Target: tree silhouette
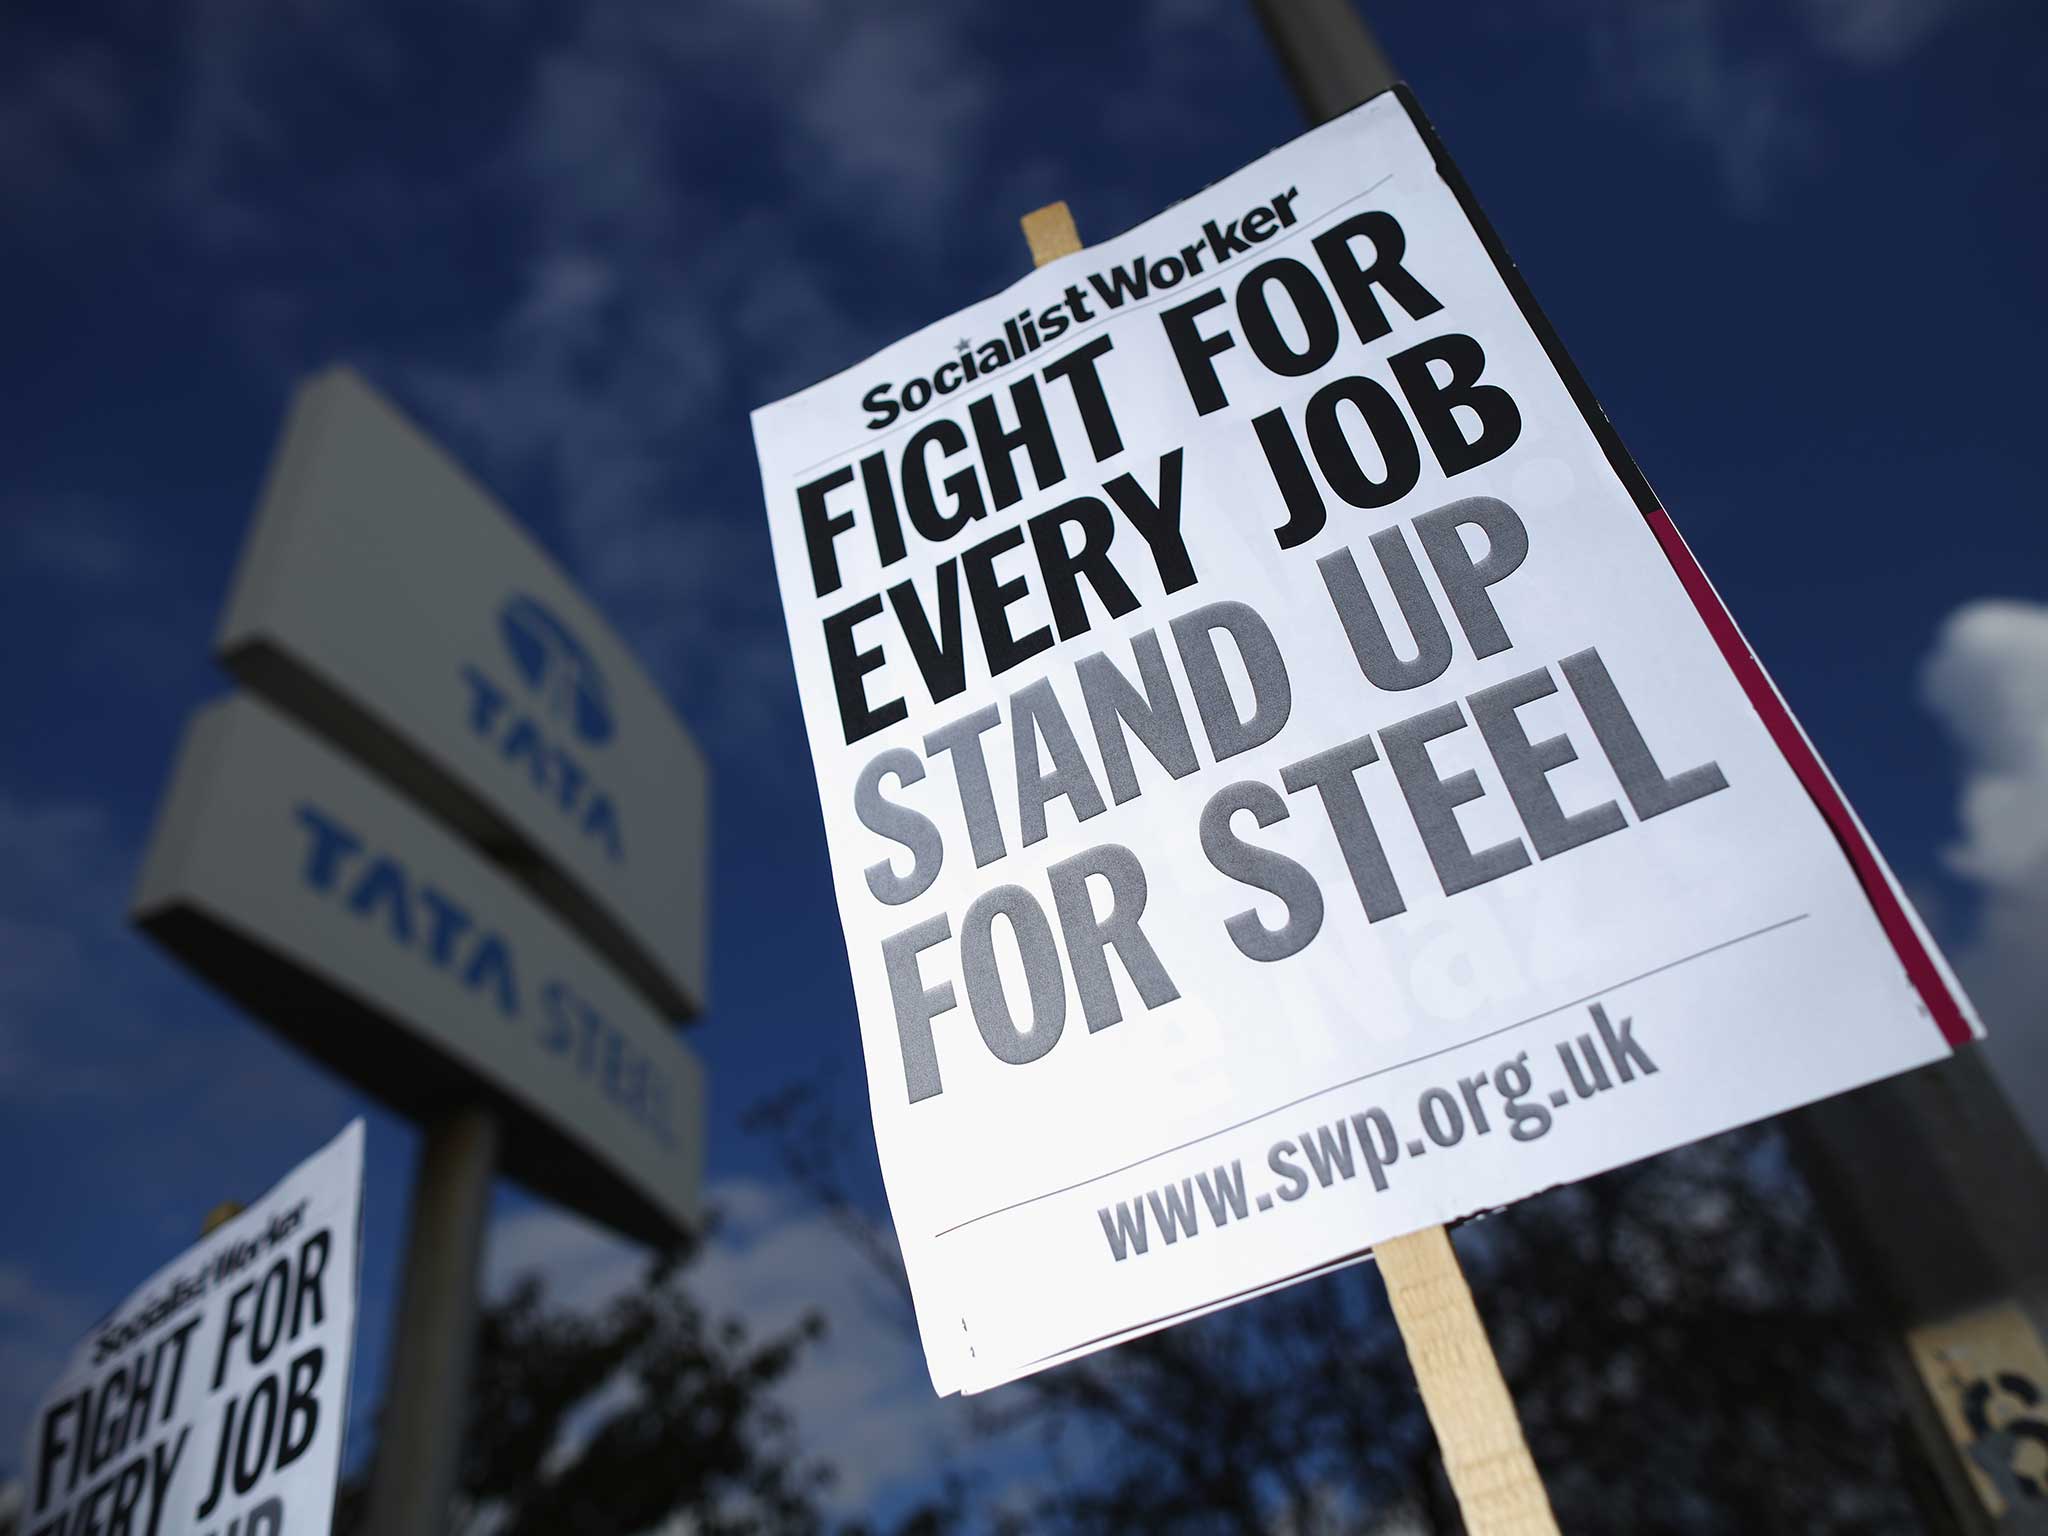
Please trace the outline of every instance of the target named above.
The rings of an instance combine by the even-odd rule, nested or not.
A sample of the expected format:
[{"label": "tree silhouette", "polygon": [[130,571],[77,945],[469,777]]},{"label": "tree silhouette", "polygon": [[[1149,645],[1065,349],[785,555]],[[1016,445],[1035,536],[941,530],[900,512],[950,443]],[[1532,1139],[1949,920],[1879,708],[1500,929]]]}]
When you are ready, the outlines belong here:
[{"label": "tree silhouette", "polygon": [[[453,1529],[516,1536],[651,1532],[679,1519],[702,1536],[807,1536],[832,1528],[816,1502],[831,1470],[803,1455],[773,1392],[825,1326],[815,1315],[783,1333],[756,1340],[740,1323],[712,1320],[689,1294],[687,1251],[652,1265],[643,1283],[591,1316],[550,1302],[540,1280],[530,1276],[482,1312]],[[366,1480],[345,1488],[334,1531],[365,1535]]]},{"label": "tree silhouette", "polygon": [[[1878,1324],[1861,1309],[1778,1131],[1744,1129],[1536,1197],[1461,1229],[1456,1240],[1563,1529],[1575,1533],[1916,1533],[1924,1529],[1907,1489],[1900,1407],[1875,1342]],[[1378,1275],[1369,1265],[1341,1271],[1034,1376],[974,1402],[990,1433],[1038,1433],[1056,1470],[1019,1528],[1054,1532],[1329,1533],[1419,1527],[1442,1536],[1462,1530]],[[844,1141],[824,1131],[826,1093],[799,1087],[758,1109],[755,1124],[776,1136],[792,1174],[832,1210],[871,1260],[893,1263],[893,1248],[843,1187]]]},{"label": "tree silhouette", "polygon": [[[1574,1533],[1899,1533],[1923,1530],[1904,1485],[1898,1406],[1862,1312],[1777,1131],[1743,1130],[1538,1197],[1461,1229],[1456,1239],[1563,1528]],[[897,1526],[902,1535],[1171,1532],[1205,1536],[1316,1536],[1401,1529],[1450,1536],[1462,1530],[1377,1272],[1363,1264],[1051,1370],[971,1401],[967,1410],[983,1432],[1034,1446],[1047,1472],[1028,1493],[996,1497],[969,1472],[936,1468],[940,1491]],[[517,1535],[661,1530],[803,1536],[833,1528],[818,1499],[831,1473],[801,1449],[774,1393],[823,1325],[817,1319],[758,1342],[734,1324],[714,1324],[689,1297],[687,1255],[593,1317],[553,1306],[532,1280],[486,1311],[462,1475],[462,1529]],[[761,1107],[754,1120],[776,1138],[792,1173],[836,1217],[851,1243],[847,1258],[902,1278],[892,1241],[843,1186],[851,1127],[834,1123],[826,1095],[806,1087]]]}]

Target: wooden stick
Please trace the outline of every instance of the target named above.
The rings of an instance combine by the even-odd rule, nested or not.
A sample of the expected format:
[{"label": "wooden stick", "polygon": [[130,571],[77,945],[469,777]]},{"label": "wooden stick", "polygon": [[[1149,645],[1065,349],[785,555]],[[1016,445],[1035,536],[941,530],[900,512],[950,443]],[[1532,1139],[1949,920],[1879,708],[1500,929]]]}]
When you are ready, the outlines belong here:
[{"label": "wooden stick", "polygon": [[1438,1225],[1376,1245],[1375,1255],[1468,1532],[1473,1536],[1556,1536],[1558,1528],[1520,1426],[1519,1419],[1444,1226]]},{"label": "wooden stick", "polygon": [[1026,214],[1020,222],[1036,268],[1056,258],[1082,250],[1082,246],[1072,214],[1065,201],[1057,201]]},{"label": "wooden stick", "polygon": [[[1469,1536],[1557,1536],[1557,1526],[1498,1365],[1444,1227],[1439,1225],[1377,1245],[1376,1256]],[[1083,249],[1069,205],[1060,200],[1027,214],[1020,221],[1036,267]]]}]

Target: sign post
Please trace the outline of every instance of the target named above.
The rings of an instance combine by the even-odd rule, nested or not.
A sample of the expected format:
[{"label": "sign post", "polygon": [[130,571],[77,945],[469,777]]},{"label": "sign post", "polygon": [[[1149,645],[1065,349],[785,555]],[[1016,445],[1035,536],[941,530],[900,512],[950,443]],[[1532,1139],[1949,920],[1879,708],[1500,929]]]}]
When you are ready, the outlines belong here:
[{"label": "sign post", "polygon": [[671,1028],[705,1003],[707,765],[653,682],[564,574],[468,474],[347,368],[329,369],[300,387],[221,624],[220,659],[249,690],[201,709],[189,724],[132,905],[137,924],[293,1043],[425,1128],[369,1514],[375,1530],[421,1536],[442,1530],[457,1468],[475,1337],[477,1276],[492,1179],[498,1171],[630,1237],[663,1245],[696,1223],[702,1182],[704,1074]]},{"label": "sign post", "polygon": [[399,1536],[440,1536],[445,1529],[466,1413],[476,1336],[477,1283],[500,1129],[489,1110],[480,1107],[454,1112],[427,1127],[413,1198],[409,1241],[369,1506],[368,1530]]}]

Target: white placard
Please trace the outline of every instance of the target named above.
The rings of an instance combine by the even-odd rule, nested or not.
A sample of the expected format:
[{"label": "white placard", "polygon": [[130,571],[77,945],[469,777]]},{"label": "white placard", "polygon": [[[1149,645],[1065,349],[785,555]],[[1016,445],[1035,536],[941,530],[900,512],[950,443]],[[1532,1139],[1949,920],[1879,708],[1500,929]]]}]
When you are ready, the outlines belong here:
[{"label": "white placard", "polygon": [[695,1056],[632,987],[522,886],[356,763],[252,696],[235,696],[206,707],[189,726],[133,900],[136,921],[287,1036],[399,1109],[418,1113],[483,1086],[512,1111],[506,1127],[505,1170],[544,1193],[640,1236],[665,1236],[695,1221],[702,1189],[703,1075]]},{"label": "white placard", "polygon": [[753,418],[773,540],[853,973],[881,1160],[936,1387],[975,1390],[1334,1264],[1382,1239],[1495,1206],[1938,1057],[1974,1027],[1895,889],[1403,95],[1384,95],[1124,235],[1071,256]]},{"label": "white placard", "polygon": [[221,659],[249,685],[305,718],[484,845],[521,856],[547,895],[672,1015],[704,1007],[708,772],[700,750],[628,649],[549,557],[464,470],[346,367],[313,376],[298,391],[221,624]]},{"label": "white placard", "polygon": [[256,1202],[150,1277],[88,1334],[32,1419],[24,1464],[23,1536],[80,1536],[89,1532],[152,1536],[235,1531],[241,1536],[291,1536],[330,1530],[345,1431],[356,1312],[364,1133],[359,1119]]}]

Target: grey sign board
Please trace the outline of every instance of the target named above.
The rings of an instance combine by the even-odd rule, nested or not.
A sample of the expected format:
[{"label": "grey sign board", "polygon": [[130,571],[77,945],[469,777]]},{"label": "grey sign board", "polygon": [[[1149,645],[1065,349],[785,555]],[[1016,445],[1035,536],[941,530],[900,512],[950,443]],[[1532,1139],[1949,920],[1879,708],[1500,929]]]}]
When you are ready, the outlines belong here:
[{"label": "grey sign board", "polygon": [[700,750],[637,661],[556,564],[460,466],[347,368],[331,368],[300,386],[234,585],[219,639],[222,661],[250,687],[350,750],[522,876],[672,1017],[704,1007],[708,771]]},{"label": "grey sign board", "polygon": [[543,1194],[632,1235],[660,1241],[695,1220],[701,1190],[704,1130],[702,1069],[665,1020],[596,952],[517,881],[360,766],[263,702],[243,694],[205,707],[189,724],[133,903],[138,924],[308,1052],[400,1110],[421,1117],[484,1093],[506,1117],[505,1170]]}]

